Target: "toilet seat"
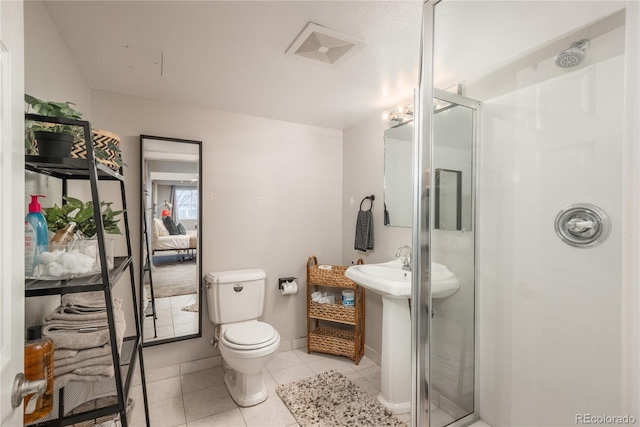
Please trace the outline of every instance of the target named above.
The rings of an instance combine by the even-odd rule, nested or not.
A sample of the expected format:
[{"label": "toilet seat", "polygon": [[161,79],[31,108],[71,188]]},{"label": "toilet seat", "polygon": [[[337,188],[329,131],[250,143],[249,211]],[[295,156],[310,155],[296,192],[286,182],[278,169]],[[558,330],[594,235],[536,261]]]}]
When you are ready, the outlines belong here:
[{"label": "toilet seat", "polygon": [[262,322],[256,321],[233,325],[224,331],[221,337],[222,343],[227,347],[231,349],[242,350],[255,350],[267,347],[279,340],[279,334],[270,324]]}]

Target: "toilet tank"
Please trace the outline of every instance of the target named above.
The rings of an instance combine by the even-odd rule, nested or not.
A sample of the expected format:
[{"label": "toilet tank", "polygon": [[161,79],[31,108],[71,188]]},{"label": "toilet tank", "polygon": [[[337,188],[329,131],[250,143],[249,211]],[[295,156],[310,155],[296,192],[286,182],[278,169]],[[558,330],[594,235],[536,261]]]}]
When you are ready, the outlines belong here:
[{"label": "toilet tank", "polygon": [[243,269],[208,273],[205,277],[205,283],[207,298],[207,306],[210,320],[217,325],[250,320],[259,318],[263,312],[264,304],[265,284],[266,272],[261,269]]}]

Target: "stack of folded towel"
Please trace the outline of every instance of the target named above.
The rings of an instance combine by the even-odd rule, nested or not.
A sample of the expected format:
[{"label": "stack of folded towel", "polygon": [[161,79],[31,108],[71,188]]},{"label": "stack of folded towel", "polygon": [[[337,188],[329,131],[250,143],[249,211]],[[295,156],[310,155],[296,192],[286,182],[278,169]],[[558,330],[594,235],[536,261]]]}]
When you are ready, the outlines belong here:
[{"label": "stack of folded towel", "polygon": [[[60,388],[72,381],[90,382],[101,381],[114,375],[114,370],[105,300],[103,291],[86,293],[62,295],[61,305],[43,319],[43,334],[54,341],[54,374],[55,388]],[[126,327],[124,314],[121,308],[122,300],[118,298],[113,298],[113,305],[118,353],[120,353]]]}]

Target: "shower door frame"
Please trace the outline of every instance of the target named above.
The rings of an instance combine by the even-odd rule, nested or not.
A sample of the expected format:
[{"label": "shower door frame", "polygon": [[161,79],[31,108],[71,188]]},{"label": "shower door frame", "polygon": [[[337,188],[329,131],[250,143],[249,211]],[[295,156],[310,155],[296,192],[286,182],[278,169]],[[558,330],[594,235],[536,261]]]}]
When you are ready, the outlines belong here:
[{"label": "shower door frame", "polygon": [[[431,255],[431,214],[435,212],[435,200],[430,195],[430,186],[435,180],[435,171],[433,167],[433,138],[434,98],[473,110],[472,173],[472,231],[476,233],[476,197],[478,185],[477,176],[477,146],[479,102],[454,93],[434,88],[433,69],[434,25],[435,8],[442,0],[425,0],[423,8],[419,89],[415,95],[415,110],[413,170],[414,191],[413,236],[412,244],[414,248],[411,303],[412,339],[412,395],[411,426],[416,427],[430,427],[428,394],[430,381],[431,319],[432,300],[430,275]],[[477,370],[474,366],[474,407],[471,413],[447,426],[461,427],[477,420]],[[477,334],[475,308],[476,304],[475,279],[477,275],[476,270],[475,257],[477,244],[474,236],[474,364],[477,347]]]}]

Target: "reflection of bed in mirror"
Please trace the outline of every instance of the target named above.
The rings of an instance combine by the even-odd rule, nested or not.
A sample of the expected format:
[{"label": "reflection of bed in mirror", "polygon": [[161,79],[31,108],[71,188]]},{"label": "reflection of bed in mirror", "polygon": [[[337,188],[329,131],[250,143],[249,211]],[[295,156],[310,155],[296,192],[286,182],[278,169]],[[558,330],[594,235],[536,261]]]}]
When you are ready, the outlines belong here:
[{"label": "reflection of bed in mirror", "polygon": [[154,226],[152,228],[152,237],[151,241],[152,245],[152,255],[157,251],[169,251],[167,250],[185,251],[197,249],[197,245],[198,239],[197,230],[186,230],[186,234],[170,235],[160,235],[158,227]]}]

